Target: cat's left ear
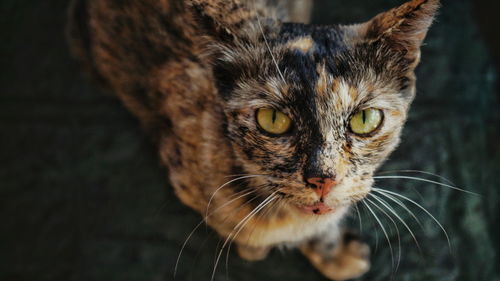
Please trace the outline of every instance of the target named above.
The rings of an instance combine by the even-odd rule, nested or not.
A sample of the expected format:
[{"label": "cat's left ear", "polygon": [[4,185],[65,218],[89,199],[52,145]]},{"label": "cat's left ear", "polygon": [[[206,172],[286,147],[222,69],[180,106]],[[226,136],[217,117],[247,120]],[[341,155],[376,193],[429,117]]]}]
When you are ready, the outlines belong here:
[{"label": "cat's left ear", "polygon": [[397,52],[401,52],[410,64],[410,69],[413,69],[418,64],[420,56],[420,47],[434,18],[436,12],[440,5],[438,0],[413,0],[398,7],[378,15],[365,23],[354,26],[357,34],[361,40],[371,42],[382,41],[388,44],[389,48]]}]

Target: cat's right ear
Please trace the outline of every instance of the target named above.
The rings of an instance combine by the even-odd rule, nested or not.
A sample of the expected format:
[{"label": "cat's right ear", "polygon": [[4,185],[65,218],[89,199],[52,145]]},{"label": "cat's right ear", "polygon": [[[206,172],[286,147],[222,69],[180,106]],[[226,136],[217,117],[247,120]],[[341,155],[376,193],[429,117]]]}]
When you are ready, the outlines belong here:
[{"label": "cat's right ear", "polygon": [[370,42],[383,41],[388,44],[389,48],[397,52],[404,53],[406,59],[414,63],[410,66],[415,67],[419,60],[420,54],[420,47],[439,7],[439,0],[412,0],[398,7],[378,15],[367,22],[355,26],[358,36],[361,40]]}]

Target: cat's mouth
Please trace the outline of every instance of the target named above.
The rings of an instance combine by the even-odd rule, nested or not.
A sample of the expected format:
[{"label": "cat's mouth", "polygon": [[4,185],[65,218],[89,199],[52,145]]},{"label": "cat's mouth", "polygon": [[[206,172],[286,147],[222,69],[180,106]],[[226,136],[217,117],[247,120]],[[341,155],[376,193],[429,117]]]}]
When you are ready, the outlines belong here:
[{"label": "cat's mouth", "polygon": [[297,206],[298,209],[303,212],[307,214],[322,215],[330,213],[335,209],[333,207],[329,206],[322,202],[319,202],[312,205],[303,205]]}]

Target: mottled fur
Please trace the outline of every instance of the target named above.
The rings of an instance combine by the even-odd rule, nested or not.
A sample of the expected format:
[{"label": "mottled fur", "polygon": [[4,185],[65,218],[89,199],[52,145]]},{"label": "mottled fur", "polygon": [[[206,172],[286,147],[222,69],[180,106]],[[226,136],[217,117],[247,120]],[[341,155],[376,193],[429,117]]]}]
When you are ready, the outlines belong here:
[{"label": "mottled fur", "polygon": [[[420,57],[419,49],[438,5],[438,0],[414,0],[388,12],[379,15],[367,23],[349,26],[320,26],[284,22],[287,16],[283,9],[272,9],[266,1],[218,0],[75,0],[71,8],[70,41],[74,54],[99,81],[116,93],[130,111],[136,115],[158,145],[162,162],[168,167],[170,181],[181,201],[205,216],[205,220],[223,237],[234,238],[241,256],[251,260],[263,258],[271,247],[284,244],[297,245],[318,269],[332,280],[343,280],[363,274],[369,267],[365,246],[361,244],[342,243],[330,251],[309,246],[311,241],[338,240],[339,222],[351,204],[364,198],[370,191],[373,173],[397,145],[408,108],[415,94],[415,69]],[[256,125],[255,111],[262,107],[271,107],[286,113],[293,121],[292,130],[278,137],[266,133]],[[348,125],[350,117],[359,110],[373,107],[384,111],[383,125],[369,136],[359,136],[351,132]],[[310,177],[333,178],[337,184],[326,197],[320,199],[305,180]],[[245,217],[272,194],[278,197],[269,205],[247,221],[236,237],[231,233]],[[305,213],[296,206],[314,205],[320,200],[335,210],[321,216]],[[226,184],[234,174],[254,175]],[[290,18],[308,20],[308,15],[297,16],[297,10],[292,8]]]}]

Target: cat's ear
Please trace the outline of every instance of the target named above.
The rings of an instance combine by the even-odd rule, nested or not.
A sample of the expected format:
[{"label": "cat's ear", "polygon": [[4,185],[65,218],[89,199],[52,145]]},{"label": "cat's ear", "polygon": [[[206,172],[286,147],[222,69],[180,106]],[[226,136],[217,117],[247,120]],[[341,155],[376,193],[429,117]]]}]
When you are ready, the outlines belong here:
[{"label": "cat's ear", "polygon": [[405,58],[413,62],[413,66],[417,66],[420,56],[420,47],[434,18],[436,12],[440,5],[438,0],[412,0],[398,7],[383,13],[379,14],[367,22],[355,26],[359,40],[372,42],[383,41],[387,43],[391,49],[404,53]]}]

